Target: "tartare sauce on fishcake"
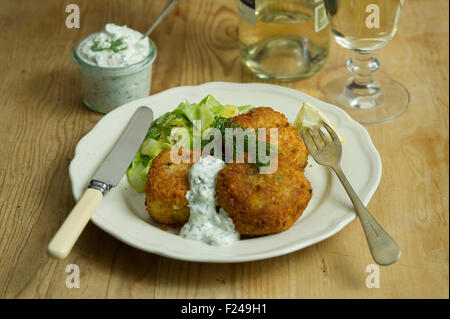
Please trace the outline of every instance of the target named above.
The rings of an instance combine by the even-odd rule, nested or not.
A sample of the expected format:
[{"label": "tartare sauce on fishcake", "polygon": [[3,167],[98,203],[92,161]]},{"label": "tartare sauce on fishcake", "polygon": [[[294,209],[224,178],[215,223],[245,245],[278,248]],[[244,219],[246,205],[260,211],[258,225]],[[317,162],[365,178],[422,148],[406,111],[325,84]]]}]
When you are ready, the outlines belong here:
[{"label": "tartare sauce on fishcake", "polygon": [[240,239],[240,235],[237,231],[231,219],[225,211],[221,208],[217,212],[217,207],[216,192],[215,188],[218,172],[225,166],[225,162],[213,156],[202,157],[199,162],[193,165],[190,170],[189,177],[190,190],[187,192],[186,197],[189,203],[190,211],[189,221],[180,229],[180,236],[185,238],[204,242],[210,245],[223,246],[227,246]]}]

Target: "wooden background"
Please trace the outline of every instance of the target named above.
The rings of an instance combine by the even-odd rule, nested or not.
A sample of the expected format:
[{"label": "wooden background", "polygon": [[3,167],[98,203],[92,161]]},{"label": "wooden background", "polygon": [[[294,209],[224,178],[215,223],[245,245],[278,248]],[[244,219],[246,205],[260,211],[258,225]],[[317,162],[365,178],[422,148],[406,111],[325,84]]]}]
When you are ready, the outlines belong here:
[{"label": "wooden background", "polygon": [[[329,298],[449,298],[449,183],[448,131],[449,125],[449,2],[445,0],[408,0],[402,11],[397,35],[389,45],[377,53],[383,70],[407,86],[411,94],[411,105],[404,115],[389,123],[367,128],[383,159],[383,178],[368,208],[402,247],[403,255],[396,264],[380,269],[380,288],[365,288],[366,266],[372,262],[360,223],[356,220],[335,236],[316,245],[281,257],[255,262],[232,264],[216,264],[181,262],[142,252],[127,246],[90,223],[68,258],[60,261],[49,258],[45,251],[47,244],[74,204],[67,170],[76,144],[102,116],[87,109],[81,102],[77,70],[69,54],[75,42],[109,22],[124,24],[138,30],[145,30],[167,2],[157,0],[103,1],[14,1],[0,0],[0,172],[0,297],[7,298]],[[195,85],[210,81],[262,82],[243,69],[239,60],[236,0],[182,0],[179,6],[157,29],[152,36],[158,47],[159,55],[154,66],[152,93],[183,85]],[[329,59],[324,71],[308,80],[281,84],[314,95],[322,76],[329,70],[342,65],[351,54],[332,42]],[[65,8],[68,3],[78,3],[81,10],[81,29],[65,28]],[[73,263],[79,265],[81,272],[80,289],[65,288],[66,266]]]}]

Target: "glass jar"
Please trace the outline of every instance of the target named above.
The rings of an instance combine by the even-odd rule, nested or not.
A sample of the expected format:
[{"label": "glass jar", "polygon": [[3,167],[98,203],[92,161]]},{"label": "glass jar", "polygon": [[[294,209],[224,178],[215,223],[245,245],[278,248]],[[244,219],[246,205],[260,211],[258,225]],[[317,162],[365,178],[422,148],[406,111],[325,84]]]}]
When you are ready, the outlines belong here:
[{"label": "glass jar", "polygon": [[325,64],[329,49],[329,30],[325,7],[322,0],[239,0],[239,44],[241,60],[246,67],[260,78],[280,80],[295,80],[309,77],[319,71]]},{"label": "glass jar", "polygon": [[133,64],[121,67],[104,67],[98,66],[88,63],[79,56],[78,49],[86,39],[72,49],[72,57],[79,69],[82,98],[85,105],[97,112],[105,114],[119,106],[136,99],[148,96],[151,88],[152,65],[157,55],[157,47],[150,38],[150,53],[142,60]]}]

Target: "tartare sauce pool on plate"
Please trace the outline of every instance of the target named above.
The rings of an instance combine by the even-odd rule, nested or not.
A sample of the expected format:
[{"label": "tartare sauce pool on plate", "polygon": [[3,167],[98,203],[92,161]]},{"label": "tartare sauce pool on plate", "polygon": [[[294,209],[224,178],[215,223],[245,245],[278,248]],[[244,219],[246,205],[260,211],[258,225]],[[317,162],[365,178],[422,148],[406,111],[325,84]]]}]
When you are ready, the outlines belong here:
[{"label": "tartare sauce pool on plate", "polygon": [[189,178],[190,190],[187,192],[186,197],[189,203],[190,211],[189,221],[180,229],[180,236],[185,238],[204,242],[210,245],[223,246],[227,246],[238,240],[240,236],[228,214],[222,209],[217,210],[216,192],[215,188],[218,172],[225,166],[225,162],[218,158],[211,156],[200,158],[200,161],[192,166],[189,173]]},{"label": "tartare sauce pool on plate", "polygon": [[148,96],[151,88],[151,81],[152,65],[157,53],[155,44],[147,37],[143,38],[141,33],[130,28],[109,23],[105,26],[104,30],[90,34],[75,47],[72,52],[73,59],[79,68],[80,74],[81,89],[84,103],[93,110],[102,113],[107,113],[117,107],[133,100]]}]

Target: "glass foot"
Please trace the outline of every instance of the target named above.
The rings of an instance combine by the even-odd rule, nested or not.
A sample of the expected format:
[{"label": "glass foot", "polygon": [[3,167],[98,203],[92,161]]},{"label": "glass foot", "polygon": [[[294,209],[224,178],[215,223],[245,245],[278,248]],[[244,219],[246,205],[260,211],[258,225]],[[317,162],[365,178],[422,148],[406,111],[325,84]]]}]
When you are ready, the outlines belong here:
[{"label": "glass foot", "polygon": [[354,82],[354,75],[348,74],[347,70],[342,69],[339,74],[347,73],[347,75],[328,80],[333,77],[327,76],[321,80],[322,84],[316,96],[321,100],[340,107],[344,110],[355,120],[362,124],[367,125],[384,123],[401,115],[407,108],[409,104],[410,98],[409,92],[403,85],[384,74],[377,73],[372,75],[372,82],[366,86],[360,86]]}]

